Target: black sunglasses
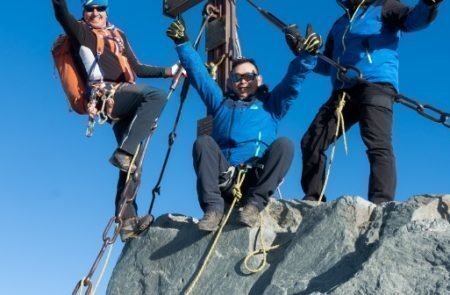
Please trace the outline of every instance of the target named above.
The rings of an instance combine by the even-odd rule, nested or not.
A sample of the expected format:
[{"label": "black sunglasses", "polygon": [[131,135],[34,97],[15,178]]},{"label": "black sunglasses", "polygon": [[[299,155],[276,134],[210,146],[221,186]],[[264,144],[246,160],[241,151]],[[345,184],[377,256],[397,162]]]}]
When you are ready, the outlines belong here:
[{"label": "black sunglasses", "polygon": [[253,72],[251,73],[237,74],[235,73],[231,74],[230,79],[235,83],[239,82],[242,79],[248,82],[254,81],[258,75],[258,74]]},{"label": "black sunglasses", "polygon": [[107,6],[85,6],[84,8],[86,12],[94,12],[92,11],[97,10],[99,12],[103,12],[107,10]]}]

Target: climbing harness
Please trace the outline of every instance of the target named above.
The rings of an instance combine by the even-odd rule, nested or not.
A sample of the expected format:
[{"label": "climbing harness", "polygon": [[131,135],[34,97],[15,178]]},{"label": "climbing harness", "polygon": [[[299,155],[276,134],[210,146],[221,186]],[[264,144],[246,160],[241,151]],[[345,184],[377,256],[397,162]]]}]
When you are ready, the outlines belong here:
[{"label": "climbing harness", "polygon": [[[138,145],[137,149],[131,161],[130,168],[128,171],[125,187],[121,195],[127,197],[123,198],[120,205],[119,203],[119,213],[111,218],[108,223],[102,234],[103,244],[89,271],[88,275],[82,278],[76,285],[71,295],[77,295],[78,291],[80,294],[85,287],[86,289],[84,294],[91,295],[95,295],[95,291],[99,284],[108,263],[111,250],[109,251],[102,270],[94,290],[92,290],[93,285],[92,282],[92,278],[107,248],[113,245],[119,235],[123,222],[122,216],[129,203],[133,202],[136,197],[138,189],[140,185],[140,181],[141,167],[144,155],[136,166],[137,166],[135,173],[131,176],[131,168],[135,163],[138,154],[140,150],[141,145]],[[132,180],[135,180],[136,184],[133,188],[131,184]],[[109,235],[113,225],[115,224],[114,230],[110,236]],[[148,142],[149,138],[146,139]]]},{"label": "climbing harness", "polygon": [[[357,67],[350,65],[342,65],[330,58],[318,52],[317,55],[322,60],[338,70],[338,78],[345,82],[354,80],[347,76],[350,71],[354,71],[359,75],[356,79],[358,82],[366,85],[370,85],[376,88],[381,92],[390,96],[394,97],[394,101],[414,110],[420,115],[434,122],[439,123],[448,128],[450,128],[450,114],[430,105],[421,103],[420,102],[400,94],[393,95],[381,86],[368,81],[363,77],[362,73]],[[285,23],[268,11],[263,9],[254,3],[253,0],[246,0],[250,5],[256,9],[270,22],[283,31],[287,26]]]},{"label": "climbing harness", "polygon": [[[160,172],[159,177],[155,185],[152,190],[152,197],[149,208],[148,213],[151,214],[154,204],[156,197],[156,195],[160,195],[161,191],[161,184],[170,156],[172,148],[176,138],[176,132],[179,122],[184,104],[187,97],[188,91],[190,86],[189,82],[186,78],[183,83],[182,88],[180,94],[180,103],[172,130],[169,134],[168,146],[162,167]],[[208,4],[204,10],[202,22],[196,39],[193,46],[196,50],[198,48],[200,41],[209,19],[215,15],[215,11],[212,6]],[[174,92],[176,85],[171,85],[169,94],[167,95],[170,96]],[[181,66],[179,67],[180,77],[183,70]]]},{"label": "climbing harness", "polygon": [[94,119],[89,117],[88,125],[85,132],[86,137],[92,137],[94,133],[94,128],[96,123],[101,125],[105,123],[109,120],[114,121],[118,120],[118,118],[113,118],[112,113],[114,106],[114,96],[117,90],[125,84],[123,83],[103,83],[99,84],[95,84],[91,86],[91,97],[89,101],[88,106],[99,106],[99,110]]}]

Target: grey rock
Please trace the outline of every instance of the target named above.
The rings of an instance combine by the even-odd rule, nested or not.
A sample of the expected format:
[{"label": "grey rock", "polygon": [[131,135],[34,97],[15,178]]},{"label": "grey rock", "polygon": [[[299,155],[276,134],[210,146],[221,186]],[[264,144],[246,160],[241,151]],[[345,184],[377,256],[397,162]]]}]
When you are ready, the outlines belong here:
[{"label": "grey rock", "polygon": [[[344,196],[332,202],[318,205],[314,202],[272,200],[261,215],[262,227],[251,229],[240,226],[237,222],[237,211],[233,212],[218,242],[215,250],[193,290],[192,294],[263,294],[267,295],[302,294],[450,294],[450,195],[434,196],[416,196],[403,203],[390,202],[379,207],[359,197]],[[212,243],[215,234],[200,232],[196,226],[197,220],[181,215],[168,214],[159,217],[146,233],[126,244],[115,267],[107,289],[107,295],[184,294],[194,279]],[[261,272],[253,273],[244,266],[244,260],[248,253],[261,248],[261,238],[266,249],[276,244],[279,248],[268,250],[266,263]],[[258,268],[263,261],[263,254],[258,254],[248,259],[249,268]]]}]

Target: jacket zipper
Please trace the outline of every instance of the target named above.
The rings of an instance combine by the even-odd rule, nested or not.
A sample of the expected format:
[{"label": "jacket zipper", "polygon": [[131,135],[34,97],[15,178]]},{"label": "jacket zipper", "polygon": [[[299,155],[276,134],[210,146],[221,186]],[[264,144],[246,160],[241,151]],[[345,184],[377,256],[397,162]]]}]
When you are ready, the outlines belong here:
[{"label": "jacket zipper", "polygon": [[[365,3],[365,0],[362,0],[355,11],[351,17],[349,11],[346,7],[345,9],[349,18],[349,24],[345,30],[343,35],[342,38],[342,44],[344,49],[343,54],[346,50],[345,39],[346,35],[351,28],[352,24],[353,21],[362,5]],[[343,7],[342,4],[341,6]]]},{"label": "jacket zipper", "polygon": [[369,51],[367,47],[365,48],[366,52],[367,58],[370,64],[373,64],[373,60]]},{"label": "jacket zipper", "polygon": [[[232,112],[232,114],[229,127],[228,134],[228,140],[230,144],[231,142],[231,132],[234,121],[236,106],[236,102],[234,102]],[[227,153],[227,158],[229,161],[231,154],[231,148],[229,145]]]},{"label": "jacket zipper", "polygon": [[[344,32],[341,40],[343,48],[343,53],[342,51],[341,56],[343,56],[347,48],[346,49],[345,39],[346,35],[351,28],[352,24],[353,21],[362,5],[365,3],[365,0],[362,0],[355,11],[354,11],[353,15],[350,15],[349,9],[343,5],[339,0],[338,3],[346,12],[349,19],[349,23]],[[337,62],[340,63],[340,58],[339,56]],[[342,82],[342,87],[344,87],[344,82]]]}]

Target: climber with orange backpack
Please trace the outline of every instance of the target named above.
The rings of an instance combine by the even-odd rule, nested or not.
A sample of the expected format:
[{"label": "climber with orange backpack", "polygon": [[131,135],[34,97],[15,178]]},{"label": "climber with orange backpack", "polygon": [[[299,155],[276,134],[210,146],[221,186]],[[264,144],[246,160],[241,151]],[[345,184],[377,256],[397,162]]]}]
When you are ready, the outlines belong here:
[{"label": "climber with orange backpack", "polygon": [[[116,199],[116,216],[120,209],[128,173],[134,173],[139,160],[132,161],[133,156],[142,157],[142,153],[138,152],[140,144],[147,138],[166,101],[164,92],[152,87],[135,84],[135,77],[150,78],[163,78],[172,77],[177,70],[176,66],[169,68],[150,66],[139,63],[130,46],[124,33],[107,21],[108,15],[108,0],[83,0],[83,16],[81,20],[77,20],[68,10],[66,0],[52,0],[56,18],[63,28],[66,34],[59,38],[55,43],[52,51],[56,66],[65,92],[73,109],[80,114],[88,114],[92,121],[97,116],[111,123],[118,145],[110,160],[111,164],[120,169]],[[137,217],[137,206],[134,200],[124,211],[122,217],[123,222],[120,234],[123,241],[135,237],[149,226],[152,220],[151,216]]]}]

